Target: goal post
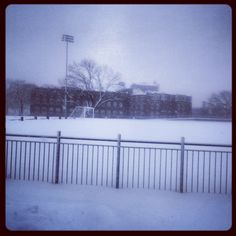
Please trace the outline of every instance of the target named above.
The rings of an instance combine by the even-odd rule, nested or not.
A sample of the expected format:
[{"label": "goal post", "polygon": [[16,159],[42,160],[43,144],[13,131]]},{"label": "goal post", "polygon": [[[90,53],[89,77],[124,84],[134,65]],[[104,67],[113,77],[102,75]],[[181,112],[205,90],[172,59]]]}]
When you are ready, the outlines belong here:
[{"label": "goal post", "polygon": [[76,106],[69,116],[69,118],[94,118],[94,109],[93,107],[83,106]]}]

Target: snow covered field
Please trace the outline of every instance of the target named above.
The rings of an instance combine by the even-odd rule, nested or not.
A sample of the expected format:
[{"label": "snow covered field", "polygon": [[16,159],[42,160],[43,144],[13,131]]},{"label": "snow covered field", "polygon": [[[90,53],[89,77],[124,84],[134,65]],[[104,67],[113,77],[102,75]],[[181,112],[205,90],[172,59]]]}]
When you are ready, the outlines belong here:
[{"label": "snow covered field", "polygon": [[[205,229],[226,230],[231,226],[231,195],[191,193],[181,193],[152,190],[123,188],[119,190],[97,186],[67,185],[63,184],[57,185],[46,183],[7,180],[7,206],[7,226],[12,229],[90,229],[152,229],[157,230],[192,229]],[[231,144],[232,130],[231,122],[190,121],[161,119],[155,120],[127,120],[105,119],[78,119],[74,120],[44,119],[19,121],[12,117],[6,117],[6,133],[50,135],[55,136],[58,130],[62,131],[62,136],[97,138],[107,138],[116,139],[119,132],[124,139],[179,142],[181,137],[185,137],[185,142]],[[231,186],[231,161],[227,162],[228,179],[224,174],[217,173],[220,168],[220,155],[202,154],[200,156],[200,167],[206,157],[206,168],[198,173],[193,168],[197,163],[191,155],[189,160],[188,175],[194,174],[186,186],[193,181],[199,181],[199,188],[206,187],[212,192],[215,183],[218,192],[219,182],[226,183],[226,186]],[[151,178],[151,185],[155,184],[155,172],[153,166],[155,158],[153,149],[146,153],[147,162],[143,163],[141,158],[140,167],[146,164],[142,171],[151,166],[151,171],[147,177]],[[72,172],[67,172],[69,180],[78,181],[73,177],[72,159],[71,155],[74,151],[74,146],[68,145],[67,149],[69,156],[64,160],[64,164],[69,163],[68,167]],[[165,165],[165,174],[170,175],[170,164],[174,171],[176,157],[170,159],[166,153],[166,159],[162,158],[162,164],[157,161],[157,166]],[[100,172],[91,171],[91,162],[87,160],[87,164],[84,160],[84,166],[90,166],[90,172],[82,171],[82,177],[88,177],[88,183],[92,182],[92,177]],[[98,162],[110,163],[106,155],[114,150],[107,148],[104,153],[100,151],[100,157],[95,157]],[[163,170],[159,177],[162,182],[156,181],[162,184],[167,181],[167,185],[175,183],[175,176],[180,175],[175,171],[170,179],[164,179]],[[132,162],[124,163],[123,168],[128,171],[138,151],[136,149],[130,152]],[[98,179],[113,186],[113,181],[115,177],[115,172],[106,172],[106,177],[111,175],[111,179]],[[25,150],[23,145],[22,149],[28,157],[21,163],[26,163],[32,153],[26,143]],[[126,184],[132,179],[132,170],[130,177],[125,171],[121,172]],[[38,169],[38,179],[44,178],[43,170]],[[207,179],[208,173],[216,172],[215,178]],[[224,168],[228,157],[224,153],[222,162]],[[83,169],[83,159],[77,157],[77,163],[82,164]],[[35,158],[36,164],[39,158],[44,159],[43,156]],[[80,157],[81,151],[78,147],[77,151]],[[51,165],[48,160],[48,166],[53,166],[51,157]],[[111,169],[105,164],[104,169]],[[136,172],[133,169],[133,178]],[[63,179],[62,184],[68,181]],[[18,146],[18,151],[22,148]],[[13,148],[13,153],[17,150]],[[18,163],[13,160],[13,164]],[[145,186],[150,183],[145,182]],[[7,149],[11,150],[9,145]],[[90,160],[95,158],[91,156]],[[45,150],[50,147],[46,146]],[[17,172],[17,176],[21,174]]]},{"label": "snow covered field", "polygon": [[66,119],[68,120],[60,119],[43,119],[33,120],[35,119],[21,121],[17,120],[13,117],[6,117],[6,133],[23,134],[56,135],[59,130],[62,132],[62,136],[104,138],[116,139],[118,134],[121,134],[122,139],[129,139],[151,141],[156,141],[179,142],[181,137],[185,137],[185,142],[210,143],[231,144],[232,136],[232,122],[201,121],[188,121],[182,120],[160,119],[141,120],[121,119]]},{"label": "snow covered field", "polygon": [[55,185],[47,183],[6,180],[6,225],[8,229],[13,230],[228,230],[231,226],[232,211],[231,206],[231,195],[222,195],[187,193],[183,194],[174,192],[160,191],[153,190],[133,189],[117,190],[113,188],[73,185]]}]

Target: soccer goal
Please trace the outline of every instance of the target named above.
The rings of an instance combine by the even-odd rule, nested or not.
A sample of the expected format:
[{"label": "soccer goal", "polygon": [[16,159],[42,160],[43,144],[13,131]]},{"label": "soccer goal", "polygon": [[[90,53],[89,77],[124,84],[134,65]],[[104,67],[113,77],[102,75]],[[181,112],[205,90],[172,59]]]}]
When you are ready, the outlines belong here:
[{"label": "soccer goal", "polygon": [[69,118],[94,118],[94,109],[93,107],[83,106],[76,106],[70,115]]}]

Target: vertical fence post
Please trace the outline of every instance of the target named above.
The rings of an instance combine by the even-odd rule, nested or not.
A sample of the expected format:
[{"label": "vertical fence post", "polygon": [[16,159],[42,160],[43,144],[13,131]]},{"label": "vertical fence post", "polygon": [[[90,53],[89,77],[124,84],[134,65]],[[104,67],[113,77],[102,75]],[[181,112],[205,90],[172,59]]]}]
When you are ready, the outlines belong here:
[{"label": "vertical fence post", "polygon": [[57,142],[56,157],[56,161],[55,176],[55,183],[58,184],[59,182],[59,169],[60,153],[60,143],[61,135],[61,131],[58,131],[57,134]]},{"label": "vertical fence post", "polygon": [[119,182],[120,168],[120,148],[121,136],[122,135],[118,134],[117,145],[117,157],[116,172],[116,187],[118,190],[119,186]]},{"label": "vertical fence post", "polygon": [[184,177],[183,179],[184,169],[184,144],[185,140],[184,137],[181,137],[181,152],[180,167],[180,192],[183,193],[183,183]]}]

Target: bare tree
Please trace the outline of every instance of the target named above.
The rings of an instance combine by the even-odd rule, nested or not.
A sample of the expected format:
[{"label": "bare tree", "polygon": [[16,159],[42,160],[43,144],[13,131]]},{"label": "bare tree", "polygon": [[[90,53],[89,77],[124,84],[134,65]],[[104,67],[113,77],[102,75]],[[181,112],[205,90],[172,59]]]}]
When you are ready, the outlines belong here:
[{"label": "bare tree", "polygon": [[78,89],[79,93],[86,95],[87,99],[87,106],[90,106],[96,108],[108,101],[117,99],[118,96],[114,96],[114,92],[111,96],[111,91],[116,92],[121,90],[125,88],[125,84],[121,81],[121,77],[119,73],[114,72],[112,69],[107,66],[101,66],[97,64],[92,60],[85,59],[78,63],[74,63],[70,65],[68,71],[69,71],[67,79],[68,95],[70,99],[70,90]]},{"label": "bare tree", "polygon": [[232,113],[232,92],[228,91],[222,91],[217,94],[212,94],[210,98],[209,98],[207,102],[204,102],[204,104],[203,111],[208,114],[216,116],[219,116],[230,117]]},{"label": "bare tree", "polygon": [[36,87],[36,85],[28,83],[27,83],[23,80],[17,80],[7,79],[6,82],[6,113],[8,113],[8,110],[11,109],[17,111],[18,109],[18,115],[23,115],[26,108],[26,107],[30,105],[31,90]]}]

